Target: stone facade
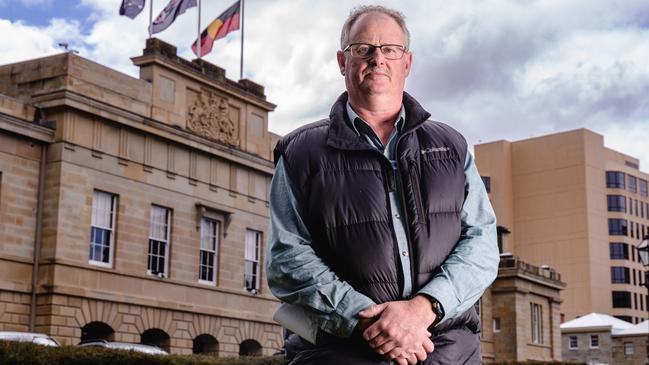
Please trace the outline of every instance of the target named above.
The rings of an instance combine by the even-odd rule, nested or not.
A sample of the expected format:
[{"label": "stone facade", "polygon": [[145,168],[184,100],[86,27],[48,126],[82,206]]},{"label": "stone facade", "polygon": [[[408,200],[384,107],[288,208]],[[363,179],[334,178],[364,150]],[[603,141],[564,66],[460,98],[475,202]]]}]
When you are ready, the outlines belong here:
[{"label": "stone facade", "polygon": [[[561,341],[559,308],[561,301],[558,294],[565,288],[565,283],[561,282],[560,275],[549,268],[543,269],[526,263],[511,255],[502,255],[497,278],[492,286],[486,291],[481,300],[482,342],[482,354],[485,362],[512,362],[533,360],[538,361],[561,361]],[[532,317],[534,309],[538,311],[535,322]],[[533,336],[533,328],[536,321],[537,335]]]},{"label": "stone facade", "polygon": [[612,357],[613,359],[612,364],[619,365],[634,365],[649,364],[649,342],[647,334],[637,334],[639,335],[619,336],[614,336],[613,341]]},{"label": "stone facade", "polygon": [[[614,362],[612,357],[613,341],[610,330],[599,330],[595,329],[587,331],[562,332],[563,361],[579,362],[591,364],[618,364],[618,362]],[[574,348],[570,348],[571,337],[576,337],[578,345]],[[591,336],[597,336],[597,341],[596,347],[592,342]]]},{"label": "stone facade", "polygon": [[[0,330],[47,332],[63,344],[75,344],[103,328],[105,337],[116,341],[141,342],[147,332],[173,353],[191,353],[196,350],[196,339],[202,335],[215,339],[210,352],[219,356],[236,356],[241,352],[271,354],[282,346],[282,329],[271,320],[277,301],[266,286],[263,265],[263,246],[268,223],[268,189],[273,170],[271,147],[278,137],[268,132],[268,113],[276,107],[265,100],[263,88],[247,80],[236,82],[226,79],[224,70],[203,61],[190,62],[177,57],[175,48],[158,40],[149,39],[143,55],[132,59],[141,70],[138,80],[69,53],[4,66],[0,66]],[[97,192],[110,194],[114,203],[109,243],[98,259],[90,259],[94,231],[93,214]],[[151,270],[153,206],[166,208],[168,216],[163,269]],[[202,225],[207,220],[217,226],[212,280],[200,280]],[[246,250],[246,236],[257,237],[256,257]]]}]

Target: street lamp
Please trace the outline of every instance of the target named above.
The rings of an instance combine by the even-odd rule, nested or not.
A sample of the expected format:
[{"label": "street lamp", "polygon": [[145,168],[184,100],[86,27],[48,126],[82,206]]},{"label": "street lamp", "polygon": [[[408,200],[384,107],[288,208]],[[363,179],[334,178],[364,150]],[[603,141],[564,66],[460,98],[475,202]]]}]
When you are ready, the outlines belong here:
[{"label": "street lamp", "polygon": [[[638,254],[643,265],[646,269],[649,268],[649,235],[646,235],[643,240],[640,244],[637,249],[638,250]],[[644,275],[644,285],[648,290],[649,294],[649,270],[645,270]],[[646,301],[647,309],[649,312],[649,301]],[[646,347],[649,352],[649,341]],[[649,299],[649,295],[648,294],[647,299]]]}]

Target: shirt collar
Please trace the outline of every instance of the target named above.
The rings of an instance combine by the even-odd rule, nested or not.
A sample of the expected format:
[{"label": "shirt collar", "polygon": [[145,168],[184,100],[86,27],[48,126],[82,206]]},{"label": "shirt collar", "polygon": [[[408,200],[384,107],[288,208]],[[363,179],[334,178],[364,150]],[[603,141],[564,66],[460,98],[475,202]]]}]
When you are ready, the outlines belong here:
[{"label": "shirt collar", "polygon": [[[353,110],[348,100],[346,103],[346,108],[347,114],[349,118],[350,126],[355,133],[360,136],[368,132],[368,130],[374,133],[370,126]],[[399,113],[394,123],[396,130],[400,133],[402,128],[405,123],[406,112],[403,103]],[[361,133],[362,130],[365,133]]]}]

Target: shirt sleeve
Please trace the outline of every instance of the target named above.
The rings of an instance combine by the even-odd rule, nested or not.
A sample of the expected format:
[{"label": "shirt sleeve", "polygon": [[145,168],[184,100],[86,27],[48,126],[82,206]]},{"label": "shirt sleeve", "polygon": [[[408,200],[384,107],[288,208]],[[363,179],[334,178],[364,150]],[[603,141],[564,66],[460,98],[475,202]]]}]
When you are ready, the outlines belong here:
[{"label": "shirt sleeve", "polygon": [[472,155],[467,151],[464,170],[465,178],[465,192],[466,196],[461,213],[461,236],[454,249],[441,266],[440,271],[433,279],[418,292],[434,298],[440,303],[444,312],[444,317],[440,322],[459,316],[477,302],[480,297],[496,278],[500,259],[496,231],[496,218],[483,183],[476,166]]},{"label": "shirt sleeve", "polygon": [[276,297],[285,302],[303,307],[312,314],[310,318],[317,318],[319,328],[338,337],[349,337],[358,322],[358,313],[375,303],[368,297],[356,291],[347,283],[343,281],[320,259],[311,246],[311,237],[300,212],[300,207],[282,158],[280,158],[276,166],[276,170],[271,183],[270,198],[270,232],[266,248],[265,263],[269,288]]}]

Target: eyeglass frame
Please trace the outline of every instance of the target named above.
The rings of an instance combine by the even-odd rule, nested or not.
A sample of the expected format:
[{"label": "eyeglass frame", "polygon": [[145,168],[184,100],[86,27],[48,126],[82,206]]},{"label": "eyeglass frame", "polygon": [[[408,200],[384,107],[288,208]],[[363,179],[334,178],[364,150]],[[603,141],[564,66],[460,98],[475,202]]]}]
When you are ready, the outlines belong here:
[{"label": "eyeglass frame", "polygon": [[[382,55],[387,59],[392,60],[399,60],[403,58],[403,57],[408,51],[406,47],[402,45],[395,44],[391,44],[373,45],[373,44],[358,42],[360,43],[351,43],[346,46],[342,51],[344,53],[349,51],[350,55],[355,58],[370,58],[375,52],[377,48],[380,50]],[[364,45],[372,47],[372,51],[366,56],[354,56],[351,51],[351,47],[356,45]],[[390,46],[397,47],[402,50],[402,55],[398,58],[388,58],[383,52],[383,47]]]}]

